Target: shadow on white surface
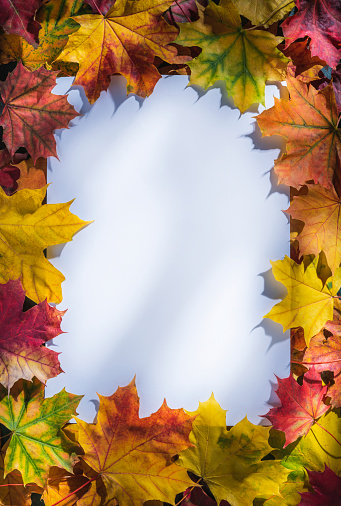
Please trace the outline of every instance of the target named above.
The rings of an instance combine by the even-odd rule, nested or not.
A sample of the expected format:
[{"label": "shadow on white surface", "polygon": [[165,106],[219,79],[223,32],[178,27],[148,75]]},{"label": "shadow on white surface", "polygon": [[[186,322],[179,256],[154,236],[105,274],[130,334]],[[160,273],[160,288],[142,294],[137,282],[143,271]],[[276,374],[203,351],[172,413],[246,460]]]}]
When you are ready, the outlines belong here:
[{"label": "shadow on white surface", "polygon": [[[125,97],[124,78],[115,75],[109,88],[92,107],[87,106],[77,89],[71,89],[68,101],[87,114],[74,120],[71,128],[57,133],[58,159],[50,158],[48,203],[63,202],[76,198],[70,210],[85,220],[96,220],[74,237],[73,244],[49,249],[49,256],[66,277],[60,309],[68,309],[61,328],[68,333],[54,339],[64,373],[48,381],[46,392],[49,397],[65,386],[68,391],[85,395],[79,410],[81,418],[91,422],[95,414],[95,393],[110,395],[120,386],[127,384],[135,374],[141,402],[141,417],[157,410],[165,397],[169,406],[193,410],[214,391],[216,399],[228,412],[227,423],[232,426],[247,414],[252,423],[260,423],[259,415],[266,413],[274,373],[283,377],[289,374],[289,340],[279,325],[262,319],[285,290],[267,274],[272,261],[289,253],[289,221],[281,210],[288,208],[288,198],[281,187],[276,187],[271,169],[281,147],[278,141],[268,149],[255,149],[259,140],[254,132],[255,112],[241,113],[223,100],[218,86],[199,97],[192,87],[186,88],[187,75],[160,79],[153,94],[141,104],[134,96]],[[267,107],[271,106],[279,87],[267,86]],[[72,81],[62,78],[54,93],[66,93]]]}]

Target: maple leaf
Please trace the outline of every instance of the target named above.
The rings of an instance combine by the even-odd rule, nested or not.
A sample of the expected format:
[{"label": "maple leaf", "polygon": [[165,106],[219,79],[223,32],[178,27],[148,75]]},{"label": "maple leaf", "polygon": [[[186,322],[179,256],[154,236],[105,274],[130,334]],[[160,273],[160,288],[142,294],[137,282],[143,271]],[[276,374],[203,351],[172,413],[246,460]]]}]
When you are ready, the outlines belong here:
[{"label": "maple leaf", "polygon": [[[10,61],[21,60],[25,67],[31,70],[35,70],[44,65],[49,68],[65,46],[69,35],[74,32],[79,28],[79,24],[70,17],[76,15],[81,11],[82,4],[82,0],[54,0],[43,4],[37,13],[36,18],[42,26],[39,33],[39,43],[38,47],[33,47],[20,37],[16,35],[6,34],[0,34],[0,62],[7,63]],[[59,68],[65,72],[66,67],[62,65],[53,65],[52,68]]]},{"label": "maple leaf", "polygon": [[27,296],[35,302],[39,302],[45,300],[58,303],[62,300],[61,283],[65,278],[44,256],[43,251],[48,245],[60,244],[72,240],[72,236],[85,225],[89,223],[81,220],[70,212],[69,208],[72,202],[64,204],[53,204],[41,205],[46,192],[46,187],[37,190],[27,189],[21,190],[9,197],[0,188],[0,214],[1,218],[0,231],[0,245],[1,267],[0,283],[5,284],[11,279],[20,279]]},{"label": "maple leaf", "polygon": [[287,211],[292,217],[305,223],[303,230],[298,234],[297,239],[299,242],[301,255],[313,254],[317,256],[323,249],[329,265],[333,273],[340,266],[341,260],[341,201],[334,188],[327,189],[318,184],[317,185],[307,184],[308,193],[305,195],[294,196],[291,205]]},{"label": "maple leaf", "polygon": [[290,100],[276,99],[274,107],[264,111],[256,117],[263,136],[278,134],[284,137],[287,141],[287,152],[275,161],[275,171],[279,178],[279,182],[297,188],[311,180],[327,188],[331,188],[334,172],[338,157],[341,157],[341,136],[340,131],[337,127],[338,121],[338,114],[332,85],[326,86],[323,90],[319,91],[288,75],[287,84],[290,95]]},{"label": "maple leaf", "polygon": [[2,330],[0,340],[0,382],[6,388],[10,389],[19,378],[30,380],[35,376],[42,382],[63,372],[60,366],[57,353],[41,345],[61,333],[60,325],[61,319],[64,313],[55,308],[50,306],[44,301],[24,313],[22,311],[25,295],[20,283],[17,279],[0,286],[0,306],[1,310],[0,323]]},{"label": "maple leaf", "polygon": [[18,148],[25,147],[35,163],[38,157],[56,156],[56,142],[52,132],[58,128],[67,128],[69,121],[79,115],[68,102],[66,96],[55,95],[50,92],[56,84],[56,72],[41,68],[33,72],[27,71],[20,61],[15,69],[8,76],[5,82],[0,84],[0,92],[4,107],[0,119],[0,124],[3,128],[3,140],[12,157]]},{"label": "maple leaf", "polygon": [[[299,493],[304,490],[304,482],[297,479],[294,473],[290,473],[286,481],[281,486],[279,490],[279,494],[274,495],[260,503],[263,506],[295,506],[299,503],[300,499]],[[253,506],[258,506],[255,502]]]},{"label": "maple leaf", "polygon": [[282,467],[279,461],[260,460],[270,453],[271,449],[268,444],[269,428],[254,425],[249,422],[246,417],[228,431],[226,427],[226,413],[215,400],[213,394],[208,401],[199,404],[198,410],[189,414],[196,417],[193,423],[193,429],[190,435],[190,440],[195,446],[185,450],[180,453],[178,462],[189,471],[203,479],[219,504],[223,499],[236,506],[249,506],[258,495],[264,496],[264,490],[267,496],[278,493],[280,484],[287,478],[288,471]]},{"label": "maple leaf", "polygon": [[193,21],[197,20],[199,15],[198,10],[197,3],[205,7],[207,6],[208,0],[175,0],[172,4],[167,11],[163,15],[167,22],[171,24],[178,23],[184,23]]},{"label": "maple leaf", "polygon": [[132,92],[143,97],[149,96],[153,90],[156,83],[161,77],[153,63],[155,55],[170,63],[180,63],[188,61],[189,56],[177,57],[177,49],[169,44],[176,38],[178,31],[176,27],[168,24],[160,15],[172,4],[172,0],[137,0],[133,2],[126,0],[117,0],[113,6],[105,16],[95,14],[73,17],[81,25],[78,31],[70,35],[67,45],[55,61],[79,63],[79,70],[73,85],[82,85],[90,102],[93,103],[99,96],[101,91],[107,89],[112,75],[118,73],[126,77],[128,94]]},{"label": "maple leaf", "polygon": [[275,429],[283,431],[286,437],[285,447],[294,441],[300,436],[306,435],[315,421],[328,411],[329,407],[323,402],[326,396],[327,390],[327,386],[322,386],[321,378],[314,368],[314,365],[304,376],[303,383],[301,387],[291,375],[287,378],[281,379],[276,376],[278,383],[278,388],[276,392],[281,402],[281,406],[277,407],[271,408],[265,416],[272,424]]},{"label": "maple leaf", "polygon": [[232,0],[239,13],[250,20],[253,25],[262,25],[266,27],[274,23],[283,19],[285,15],[291,11],[295,5],[294,1],[282,0]]},{"label": "maple leaf", "polygon": [[276,280],[285,285],[288,291],[288,295],[280,302],[276,304],[263,318],[270,318],[283,326],[283,331],[292,328],[300,326],[304,329],[304,336],[308,346],[311,337],[318,333],[327,321],[333,319],[333,314],[334,302],[338,307],[340,303],[337,298],[337,293],[341,286],[341,268],[337,269],[333,278],[329,278],[324,286],[318,275],[317,268],[319,258],[312,262],[305,268],[304,262],[298,264],[293,260],[286,256],[283,260],[272,262],[272,271]]},{"label": "maple leaf", "polygon": [[282,458],[281,462],[286,468],[294,473],[296,480],[305,481],[307,478],[307,470],[316,471],[323,471],[327,464],[338,476],[341,472],[341,428],[340,419],[335,412],[330,411],[319,419],[317,423],[313,424],[308,434],[304,437],[282,449],[284,438],[283,432],[279,432],[272,429],[270,436],[269,442],[272,447],[279,449],[272,452],[277,458]]},{"label": "maple leaf", "polygon": [[293,76],[302,82],[309,83],[314,80],[320,79],[319,72],[326,66],[326,62],[316,56],[312,57],[310,49],[308,49],[308,41],[306,40],[293,42],[286,48],[281,48],[283,53],[293,61],[288,63],[287,71]]},{"label": "maple leaf", "polygon": [[309,492],[301,493],[301,501],[299,504],[302,506],[338,506],[341,502],[341,477],[338,476],[326,465],[324,472],[308,471],[310,485],[313,489],[315,493]]},{"label": "maple leaf", "polygon": [[[45,491],[42,497],[45,506],[52,506],[60,501],[61,501],[60,505],[71,506],[76,503],[84,494],[88,492],[92,484],[87,477],[82,474],[76,466],[73,470],[75,474],[69,472],[64,469],[56,467],[51,467]],[[62,500],[67,497],[67,502]]]},{"label": "maple leaf", "polygon": [[6,148],[1,150],[0,151],[0,185],[3,189],[7,195],[11,195],[18,187],[17,181],[20,175],[20,170],[11,163],[12,159],[11,155]]},{"label": "maple leaf", "polygon": [[28,2],[24,0],[0,0],[0,24],[6,32],[21,35],[29,44],[36,45],[39,43],[38,36],[40,25],[34,18],[35,13],[44,1],[42,0],[31,0]]},{"label": "maple leaf", "polygon": [[228,93],[232,96],[237,107],[243,112],[253,104],[258,102],[264,104],[265,96],[265,84],[267,80],[284,80],[286,75],[285,71],[288,59],[275,47],[282,41],[282,37],[276,37],[267,31],[253,30],[247,31],[242,28],[240,16],[230,0],[222,0],[218,6],[212,1],[205,10],[198,4],[199,20],[191,23],[184,23],[180,25],[180,33],[175,43],[187,46],[198,46],[202,48],[202,52],[192,61],[188,62],[191,72],[190,84],[197,84],[206,89],[219,80],[224,80]]},{"label": "maple leaf", "polygon": [[16,164],[16,166],[20,172],[20,176],[17,182],[18,186],[18,190],[27,189],[38,189],[46,186],[47,162],[46,158],[39,157],[34,165],[32,158],[26,159]]},{"label": "maple leaf", "polygon": [[295,15],[287,18],[281,25],[286,41],[286,46],[297,39],[307,36],[311,38],[310,45],[310,49],[313,56],[316,55],[327,62],[329,66],[334,68],[338,64],[341,57],[341,51],[340,47],[341,43],[341,0],[296,0],[296,4],[298,11]]},{"label": "maple leaf", "polygon": [[104,483],[107,491],[107,499],[116,499],[121,506],[141,505],[148,500],[155,499],[168,501],[178,493],[188,488],[193,482],[189,479],[185,470],[171,462],[171,457],[190,445],[188,438],[192,423],[192,418],[185,414],[182,409],[169,409],[165,402],[158,411],[147,418],[140,419],[138,415],[139,407],[139,400],[134,381],[127,386],[119,389],[110,397],[99,396],[100,402],[96,424],[89,424],[76,418],[78,429],[78,440],[85,452],[80,458],[96,472]]},{"label": "maple leaf", "polygon": [[4,462],[5,475],[15,469],[21,472],[24,485],[31,482],[43,487],[48,476],[50,467],[55,466],[64,468],[72,473],[72,460],[70,455],[75,449],[75,445],[65,436],[61,430],[64,424],[76,413],[75,411],[82,397],[67,393],[64,389],[53,397],[44,399],[44,385],[34,379],[33,383],[20,380],[12,388],[10,397],[3,387],[0,394],[0,422],[11,431],[11,438],[8,445]]},{"label": "maple leaf", "polygon": [[4,459],[3,455],[5,450],[5,446],[2,446],[0,454],[0,502],[1,506],[31,506],[31,493],[39,493],[43,492],[36,485],[30,484],[25,487],[22,480],[21,474],[16,469],[4,477]]}]

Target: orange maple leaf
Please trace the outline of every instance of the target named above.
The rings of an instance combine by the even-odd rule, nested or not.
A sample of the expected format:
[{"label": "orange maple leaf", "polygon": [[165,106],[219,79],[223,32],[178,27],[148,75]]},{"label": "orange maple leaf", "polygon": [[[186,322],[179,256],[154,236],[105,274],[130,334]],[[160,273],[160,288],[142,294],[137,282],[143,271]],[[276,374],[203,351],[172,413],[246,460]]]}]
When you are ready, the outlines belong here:
[{"label": "orange maple leaf", "polygon": [[99,96],[102,91],[107,89],[110,83],[110,77],[117,72],[127,78],[127,93],[133,92],[143,97],[149,96],[152,92],[156,83],[161,76],[153,63],[156,55],[169,63],[182,63],[191,59],[189,56],[178,56],[177,48],[168,44],[174,41],[178,34],[178,29],[168,24],[161,15],[172,4],[172,0],[137,0],[133,2],[126,0],[117,0],[113,6],[106,15],[96,14],[77,16],[72,18],[81,25],[79,30],[71,35],[65,48],[55,61],[74,62],[79,64],[79,70],[73,84],[83,86],[89,100],[92,104]]},{"label": "orange maple leaf", "polygon": [[107,493],[106,500],[116,499],[121,506],[142,506],[145,501],[154,499],[163,501],[172,502],[176,495],[194,484],[189,478],[186,470],[172,462],[171,458],[182,450],[192,446],[189,439],[193,418],[180,409],[170,409],[165,401],[157,412],[146,418],[139,419],[139,400],[134,381],[127,386],[119,389],[110,397],[99,396],[100,404],[96,424],[89,424],[77,418],[78,440],[85,453],[80,458],[97,473],[100,483],[104,483]]},{"label": "orange maple leaf", "polygon": [[331,84],[319,91],[288,75],[287,84],[290,95],[290,100],[276,99],[274,107],[264,111],[256,118],[263,136],[279,134],[287,140],[287,152],[275,161],[275,171],[279,178],[279,182],[297,188],[311,180],[327,188],[331,188],[334,171],[341,153],[341,133],[338,127],[338,113],[333,89]]}]

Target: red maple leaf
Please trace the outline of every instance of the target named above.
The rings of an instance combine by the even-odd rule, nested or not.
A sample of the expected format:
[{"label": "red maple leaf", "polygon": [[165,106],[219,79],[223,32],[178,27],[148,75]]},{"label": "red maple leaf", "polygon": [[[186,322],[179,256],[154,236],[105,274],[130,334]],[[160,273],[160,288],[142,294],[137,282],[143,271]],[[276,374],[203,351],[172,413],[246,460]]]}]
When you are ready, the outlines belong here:
[{"label": "red maple leaf", "polygon": [[18,187],[17,181],[20,176],[20,168],[16,167],[11,164],[12,158],[10,154],[6,148],[1,150],[0,151],[0,185],[3,189],[7,195],[10,195],[16,191]]},{"label": "red maple leaf", "polygon": [[286,41],[286,47],[298,38],[311,37],[310,48],[312,56],[318,56],[327,63],[330,67],[335,68],[339,62],[341,55],[341,0],[296,0],[296,4],[298,11],[294,16],[290,16],[281,24]]},{"label": "red maple leaf", "polygon": [[4,28],[5,32],[20,35],[30,44],[36,47],[39,42],[38,36],[41,26],[34,18],[36,11],[44,2],[44,0],[0,0],[0,25]]},{"label": "red maple leaf", "polygon": [[79,115],[68,102],[66,96],[55,95],[50,93],[56,84],[56,76],[58,72],[50,71],[42,67],[32,72],[28,70],[19,62],[15,69],[8,76],[5,82],[0,84],[0,92],[4,107],[0,119],[0,126],[3,126],[3,140],[12,158],[19,147],[25,147],[35,163],[38,157],[56,156],[56,144],[53,131],[59,128],[67,128],[69,121]]},{"label": "red maple leaf", "polygon": [[301,499],[300,506],[339,506],[341,503],[341,477],[337,476],[326,464],[324,472],[307,471],[309,478],[310,484],[314,490],[314,493],[308,492],[300,493]]},{"label": "red maple leaf", "polygon": [[276,376],[278,381],[278,388],[276,392],[281,402],[281,407],[271,408],[269,412],[263,416],[269,419],[275,429],[283,431],[286,436],[286,441],[284,447],[296,440],[299,436],[306,435],[315,421],[321,416],[328,411],[329,406],[325,405],[323,401],[327,392],[327,386],[322,386],[321,378],[313,366],[304,376],[303,383],[301,387],[291,375],[287,378],[281,379]]},{"label": "red maple leaf", "polygon": [[0,286],[0,324],[1,328],[0,341],[0,383],[10,389],[19,378],[30,380],[35,376],[42,382],[63,372],[59,364],[58,353],[41,345],[62,333],[60,326],[61,320],[64,313],[48,305],[45,300],[23,313],[22,311],[25,294],[19,280],[12,280],[5,284]]},{"label": "red maple leaf", "polygon": [[116,0],[84,0],[84,3],[90,5],[93,11],[93,13],[99,14],[105,16],[109,11],[114,4]]}]

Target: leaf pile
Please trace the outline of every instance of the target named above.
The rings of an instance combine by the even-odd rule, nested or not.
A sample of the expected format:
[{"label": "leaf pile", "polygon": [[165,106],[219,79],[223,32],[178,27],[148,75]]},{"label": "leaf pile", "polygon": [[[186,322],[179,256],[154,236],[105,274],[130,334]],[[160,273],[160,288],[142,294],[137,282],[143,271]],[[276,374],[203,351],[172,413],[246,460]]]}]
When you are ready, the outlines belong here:
[{"label": "leaf pile", "polygon": [[[0,418],[1,440],[0,505],[30,506],[32,494],[40,494],[45,506],[159,506],[179,503],[185,506],[280,506],[340,504],[341,496],[341,133],[339,128],[341,105],[341,0],[199,0],[0,0],[0,306],[1,310],[0,363]],[[78,419],[76,409],[82,397],[63,390],[51,398],[44,398],[44,384],[62,372],[57,353],[44,345],[60,333],[63,313],[49,304],[61,302],[63,275],[44,256],[45,247],[70,241],[75,233],[88,224],[68,211],[71,203],[45,204],[47,156],[57,156],[54,132],[61,128],[70,128],[77,113],[64,97],[52,93],[57,76],[75,76],[73,85],[82,85],[91,104],[107,89],[113,74],[121,74],[127,80],[127,92],[148,98],[162,74],[188,74],[190,83],[206,90],[215,85],[225,89],[242,113],[264,102],[266,82],[286,80],[288,97],[274,100],[276,105],[256,116],[262,136],[281,135],[286,141],[286,149],[273,164],[279,182],[290,186],[291,256],[271,261],[274,277],[287,288],[287,295],[264,316],[291,330],[291,372],[287,378],[277,378],[278,403],[262,416],[267,426],[251,424],[246,417],[233,427],[226,426],[226,413],[212,396],[193,413],[163,405],[148,418],[139,418],[139,400],[134,380],[107,397],[100,396],[98,417],[90,424]]]}]

